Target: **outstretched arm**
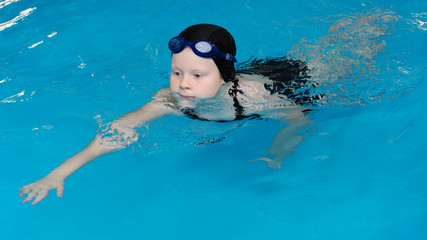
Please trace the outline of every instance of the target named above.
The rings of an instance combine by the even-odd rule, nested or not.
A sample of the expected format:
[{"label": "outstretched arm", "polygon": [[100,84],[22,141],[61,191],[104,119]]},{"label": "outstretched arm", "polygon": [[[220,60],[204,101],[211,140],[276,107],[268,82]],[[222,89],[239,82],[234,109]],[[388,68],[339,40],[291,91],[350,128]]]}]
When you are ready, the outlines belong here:
[{"label": "outstretched arm", "polygon": [[101,145],[98,138],[95,138],[88,146],[70,158],[66,160],[59,166],[47,175],[41,179],[24,187],[20,188],[20,196],[25,198],[25,194],[28,194],[22,203],[25,203],[34,199],[32,205],[36,204],[46,197],[51,189],[57,189],[57,197],[62,197],[64,189],[64,182],[67,177],[76,171],[81,167],[96,158],[111,152],[115,151],[117,149],[105,147]]},{"label": "outstretched arm", "polygon": [[[50,190],[57,189],[57,196],[62,197],[64,189],[64,182],[66,178],[86,164],[99,157],[124,148],[131,143],[137,140],[138,136],[135,127],[140,126],[145,123],[154,120],[171,113],[171,109],[165,106],[163,101],[154,100],[148,103],[136,110],[127,114],[120,119],[108,125],[109,126],[104,132],[99,134],[93,139],[89,145],[82,150],[66,160],[59,166],[43,178],[35,182],[21,188],[20,196],[23,197],[28,194],[22,203],[28,202],[34,199],[32,205],[35,205],[47,196]],[[166,90],[162,90],[155,97],[160,97]]]}]

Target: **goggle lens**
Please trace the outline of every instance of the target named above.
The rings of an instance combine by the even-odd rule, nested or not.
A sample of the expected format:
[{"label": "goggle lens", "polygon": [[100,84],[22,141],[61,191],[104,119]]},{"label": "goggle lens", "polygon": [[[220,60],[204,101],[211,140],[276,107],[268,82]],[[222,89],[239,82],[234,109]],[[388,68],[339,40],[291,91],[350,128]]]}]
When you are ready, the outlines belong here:
[{"label": "goggle lens", "polygon": [[212,51],[212,45],[207,42],[203,41],[199,41],[201,42],[197,42],[195,45],[196,50],[202,53],[208,53]]},{"label": "goggle lens", "polygon": [[172,39],[171,39],[169,43],[169,47],[172,52],[177,53],[181,52],[185,46],[184,41],[182,39],[178,38],[174,38]]},{"label": "goggle lens", "polygon": [[185,47],[186,46],[190,46],[195,54],[201,57],[206,58],[213,58],[217,56],[233,62],[237,62],[234,56],[230,54],[226,53],[224,53],[221,51],[214,45],[208,41],[203,40],[195,42],[191,41],[187,41],[185,38],[181,37],[173,37],[169,42],[169,46],[170,50],[174,53],[178,53],[182,51]]}]

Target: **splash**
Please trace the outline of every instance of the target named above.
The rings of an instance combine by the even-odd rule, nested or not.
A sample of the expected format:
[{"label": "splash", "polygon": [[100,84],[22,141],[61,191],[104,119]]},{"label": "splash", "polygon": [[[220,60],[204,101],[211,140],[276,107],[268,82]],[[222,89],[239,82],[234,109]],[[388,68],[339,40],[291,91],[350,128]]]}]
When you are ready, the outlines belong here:
[{"label": "splash", "polygon": [[100,144],[110,149],[116,150],[125,148],[130,145],[136,142],[140,139],[141,134],[138,128],[144,124],[134,124],[118,120],[116,120],[107,124],[103,124],[103,123],[99,116],[95,118],[99,121],[99,126],[97,138]]}]

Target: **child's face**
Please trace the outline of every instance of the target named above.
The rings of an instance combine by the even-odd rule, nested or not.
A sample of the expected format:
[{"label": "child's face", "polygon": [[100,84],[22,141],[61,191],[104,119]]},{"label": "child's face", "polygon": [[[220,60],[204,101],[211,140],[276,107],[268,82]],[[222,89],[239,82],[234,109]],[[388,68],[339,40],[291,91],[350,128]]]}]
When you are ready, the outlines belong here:
[{"label": "child's face", "polygon": [[191,48],[187,47],[182,52],[172,55],[171,73],[170,80],[170,87],[171,91],[178,94],[178,98],[184,99],[209,98],[214,97],[224,82],[216,65],[212,59],[202,58],[194,54]]}]

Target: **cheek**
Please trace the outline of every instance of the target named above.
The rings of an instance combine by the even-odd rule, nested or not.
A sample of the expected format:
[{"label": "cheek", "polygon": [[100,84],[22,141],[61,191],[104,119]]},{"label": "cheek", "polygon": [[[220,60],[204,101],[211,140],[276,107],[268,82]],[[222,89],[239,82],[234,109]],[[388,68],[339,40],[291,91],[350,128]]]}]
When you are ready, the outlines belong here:
[{"label": "cheek", "polygon": [[217,77],[216,76],[215,81],[212,81],[212,85],[213,89],[219,90],[219,89],[222,85],[223,83],[224,85],[224,81],[221,79],[223,78]]},{"label": "cheek", "polygon": [[170,88],[172,91],[177,90],[178,84],[176,79],[174,79],[171,75],[170,80]]},{"label": "cheek", "polygon": [[223,81],[215,80],[213,81],[211,81],[209,85],[204,88],[205,90],[204,94],[205,92],[206,97],[214,97],[218,92],[218,91],[221,87],[223,83]]}]

